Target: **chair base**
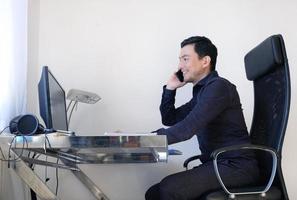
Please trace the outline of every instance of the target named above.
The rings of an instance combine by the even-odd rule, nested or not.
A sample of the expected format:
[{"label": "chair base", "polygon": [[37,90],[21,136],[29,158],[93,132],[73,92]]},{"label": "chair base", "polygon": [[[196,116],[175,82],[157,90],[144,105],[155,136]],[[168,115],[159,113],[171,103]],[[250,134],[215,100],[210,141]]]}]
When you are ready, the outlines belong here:
[{"label": "chair base", "polygon": [[229,198],[227,194],[222,190],[213,192],[207,195],[206,196],[203,200],[282,200],[281,193],[281,192],[278,188],[274,187],[271,187],[264,197],[260,196],[260,194],[254,194],[242,195],[238,195],[233,199]]}]

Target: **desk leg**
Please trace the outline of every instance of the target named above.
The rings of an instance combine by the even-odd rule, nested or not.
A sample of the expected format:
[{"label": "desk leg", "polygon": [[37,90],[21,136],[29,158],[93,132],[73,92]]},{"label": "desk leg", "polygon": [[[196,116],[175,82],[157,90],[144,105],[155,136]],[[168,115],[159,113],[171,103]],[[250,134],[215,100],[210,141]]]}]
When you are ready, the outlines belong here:
[{"label": "desk leg", "polygon": [[[35,192],[40,199],[45,200],[58,200],[58,198],[47,186],[32,170],[31,168],[27,166],[27,165],[23,160],[19,159],[16,161],[11,161],[10,166],[23,181]],[[11,152],[12,157],[17,157],[17,155],[12,149]]]},{"label": "desk leg", "polygon": [[[101,200],[109,200],[109,199],[97,186],[87,175],[80,170],[75,170],[77,171],[71,170],[72,173],[85,185],[96,198],[96,199]],[[64,164],[70,167],[77,167],[72,165],[74,164],[65,159],[61,158],[59,158]]]}]

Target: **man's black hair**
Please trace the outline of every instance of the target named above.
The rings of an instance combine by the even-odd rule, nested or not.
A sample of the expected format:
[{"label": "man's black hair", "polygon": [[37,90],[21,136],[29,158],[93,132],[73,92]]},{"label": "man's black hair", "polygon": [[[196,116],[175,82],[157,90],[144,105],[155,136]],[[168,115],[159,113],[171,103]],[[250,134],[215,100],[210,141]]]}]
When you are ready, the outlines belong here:
[{"label": "man's black hair", "polygon": [[187,45],[192,44],[194,44],[194,48],[196,53],[198,54],[199,58],[201,58],[205,56],[210,56],[211,60],[210,65],[211,63],[211,71],[215,70],[217,55],[217,49],[215,45],[207,38],[203,36],[194,36],[184,40],[181,44],[181,48],[182,48]]}]

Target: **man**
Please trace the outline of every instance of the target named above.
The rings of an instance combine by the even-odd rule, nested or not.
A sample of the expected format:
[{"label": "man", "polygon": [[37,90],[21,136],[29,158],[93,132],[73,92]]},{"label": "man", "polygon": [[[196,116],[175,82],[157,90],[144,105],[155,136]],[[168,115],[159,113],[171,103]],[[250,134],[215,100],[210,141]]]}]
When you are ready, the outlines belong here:
[{"label": "man", "polygon": [[[174,199],[179,200],[197,199],[210,191],[221,188],[221,187],[215,175],[213,164],[210,155],[213,150],[226,146],[242,144],[250,142],[242,111],[240,100],[235,86],[225,79],[220,77],[215,69],[217,54],[217,49],[207,37],[194,36],[184,40],[181,44],[181,48],[178,69],[181,70],[184,79],[182,83],[175,74],[177,73],[172,74],[163,90],[162,98],[160,108],[163,124],[171,127],[157,130],[157,135],[166,135],[168,140],[168,144],[171,144],[187,140],[196,135],[198,139],[200,150],[202,154],[201,160],[202,164],[195,168],[165,177],[161,182],[153,186],[147,191],[145,196],[147,200],[170,200]],[[224,183],[228,188],[246,185],[255,182],[258,176],[258,172],[257,163],[251,152],[245,151],[237,152],[234,151],[222,154],[218,160],[218,166]],[[176,90],[188,83],[193,83],[193,98],[187,103],[177,108],[174,107]]]}]

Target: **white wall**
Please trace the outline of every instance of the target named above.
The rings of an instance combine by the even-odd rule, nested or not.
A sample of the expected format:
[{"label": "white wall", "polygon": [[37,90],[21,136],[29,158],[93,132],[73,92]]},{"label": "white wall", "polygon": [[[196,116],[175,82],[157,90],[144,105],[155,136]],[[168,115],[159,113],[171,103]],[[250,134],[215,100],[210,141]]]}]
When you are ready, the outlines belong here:
[{"label": "white wall", "polygon": [[[217,68],[220,74],[236,84],[241,97],[247,123],[250,127],[253,106],[252,85],[245,78],[243,58],[248,51],[267,37],[273,34],[281,33],[285,41],[291,70],[292,88],[292,101],[290,119],[284,144],[283,155],[283,169],[289,195],[291,199],[297,198],[294,181],[297,177],[296,168],[297,164],[295,150],[295,142],[297,137],[294,133],[296,129],[295,119],[297,114],[296,104],[296,78],[297,50],[296,27],[294,21],[297,17],[297,2],[288,0],[283,1],[269,0],[258,1],[254,0],[247,0],[239,1],[235,0],[213,1],[191,0],[177,1],[168,0],[160,1],[144,1],[128,0],[124,1],[104,0],[31,0],[30,4],[29,43],[29,67],[28,88],[29,110],[34,113],[38,113],[37,89],[41,66],[48,65],[67,92],[71,88],[87,90],[97,93],[102,97],[101,101],[94,105],[86,105],[80,104],[73,116],[70,128],[80,135],[98,135],[108,131],[120,130],[131,132],[144,132],[154,130],[162,126],[160,120],[158,108],[161,95],[161,88],[169,76],[176,68],[178,61],[179,45],[182,40],[193,35],[204,35],[210,38],[218,47],[219,53]],[[169,174],[181,170],[183,160],[191,155],[199,152],[194,138],[190,140],[173,146],[185,152],[183,156],[177,157],[170,157],[167,164],[111,165],[100,165],[82,166],[85,171],[100,188],[113,200],[137,200],[142,199],[147,188]],[[60,183],[60,195],[62,199],[94,199],[69,172],[61,174]],[[191,87],[189,86],[178,92],[177,103],[181,104],[187,101],[191,94]]]}]

